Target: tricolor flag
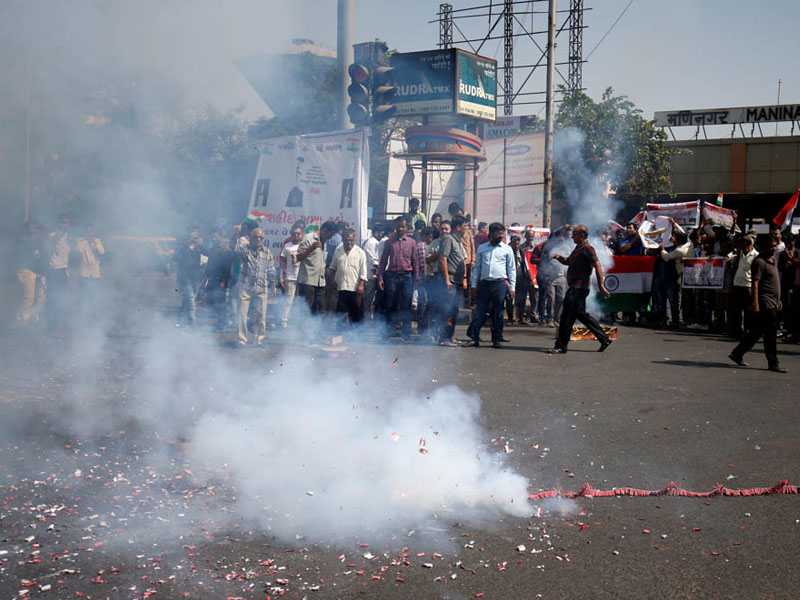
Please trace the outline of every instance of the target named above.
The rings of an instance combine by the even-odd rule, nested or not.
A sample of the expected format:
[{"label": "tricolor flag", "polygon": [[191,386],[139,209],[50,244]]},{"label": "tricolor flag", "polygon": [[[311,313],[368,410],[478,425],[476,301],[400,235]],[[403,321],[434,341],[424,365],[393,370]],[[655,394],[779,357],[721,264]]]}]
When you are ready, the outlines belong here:
[{"label": "tricolor flag", "polygon": [[773,222],[783,230],[790,227],[792,221],[793,213],[797,205],[800,194],[800,188],[790,198],[789,200],[773,220]]},{"label": "tricolor flag", "polygon": [[604,312],[630,312],[647,310],[651,294],[653,274],[656,260],[656,256],[636,256],[616,255],[614,259],[614,265],[605,273],[604,282],[606,289],[612,294],[608,300],[601,300],[600,304]]},{"label": "tricolor flag", "polygon": [[720,192],[717,196],[716,204],[718,207],[722,207],[723,205],[723,196],[725,196],[721,193]]}]

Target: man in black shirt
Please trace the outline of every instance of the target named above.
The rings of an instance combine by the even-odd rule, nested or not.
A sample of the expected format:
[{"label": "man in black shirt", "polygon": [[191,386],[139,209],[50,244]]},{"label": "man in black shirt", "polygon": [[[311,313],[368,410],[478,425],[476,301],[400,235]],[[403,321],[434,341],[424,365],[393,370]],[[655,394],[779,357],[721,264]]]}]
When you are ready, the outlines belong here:
[{"label": "man in black shirt", "polygon": [[568,289],[564,299],[563,310],[559,324],[555,348],[550,350],[550,354],[566,354],[574,323],[577,319],[586,326],[600,342],[599,352],[604,352],[613,341],[603,331],[600,325],[586,310],[586,299],[590,291],[590,280],[592,271],[595,272],[600,293],[607,299],[610,295],[604,285],[603,271],[594,249],[589,243],[587,227],[579,224],[573,231],[572,236],[576,246],[568,258],[553,253],[552,258],[563,264],[568,266],[567,277]]},{"label": "man in black shirt", "polygon": [[747,366],[742,357],[751,349],[763,334],[764,340],[764,351],[768,361],[768,369],[773,372],[786,373],[786,369],[780,366],[777,355],[777,334],[780,310],[782,309],[780,289],[780,278],[773,255],[775,254],[780,242],[777,236],[771,235],[754,260],[751,269],[752,280],[751,295],[752,302],[750,310],[753,317],[742,341],[728,357],[739,366]]}]

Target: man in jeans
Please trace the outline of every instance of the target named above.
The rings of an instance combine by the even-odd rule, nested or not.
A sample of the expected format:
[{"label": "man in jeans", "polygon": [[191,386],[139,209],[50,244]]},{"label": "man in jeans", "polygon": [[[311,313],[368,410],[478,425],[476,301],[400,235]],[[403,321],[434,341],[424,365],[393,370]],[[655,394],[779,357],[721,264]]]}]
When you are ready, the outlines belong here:
[{"label": "man in jeans", "polygon": [[[404,342],[410,341],[412,313],[412,301],[414,287],[420,272],[418,244],[411,238],[406,236],[407,228],[407,219],[403,216],[395,218],[394,227],[394,235],[385,242],[378,269],[378,284],[380,289],[385,291],[386,315],[390,327],[395,331],[400,328]],[[387,339],[391,333],[391,329],[387,334]]]},{"label": "man in jeans", "polygon": [[503,240],[505,229],[501,223],[492,223],[489,228],[489,241],[478,248],[473,271],[471,275],[471,296],[478,299],[468,333],[471,339],[465,346],[478,348],[480,331],[486,320],[490,308],[492,313],[492,347],[502,349],[504,300],[507,293],[515,297],[516,275],[516,266],[513,251]]},{"label": "man in jeans", "polygon": [[441,237],[437,247],[438,260],[434,267],[436,286],[439,290],[436,322],[437,326],[438,342],[440,346],[454,347],[458,345],[453,339],[459,305],[459,297],[466,288],[466,267],[465,262],[466,254],[462,241],[464,232],[467,227],[466,220],[462,217],[456,216],[451,221],[452,232]]},{"label": "man in jeans", "polygon": [[743,359],[744,354],[751,350],[760,337],[764,336],[764,351],[768,361],[768,369],[773,372],[786,373],[786,369],[780,366],[777,354],[777,335],[779,316],[782,306],[780,298],[780,278],[774,257],[781,241],[777,235],[771,235],[752,264],[751,310],[750,326],[745,332],[744,338],[728,357],[739,366],[747,366]]},{"label": "man in jeans", "polygon": [[265,237],[262,229],[256,228],[247,236],[239,237],[234,250],[241,260],[241,267],[239,283],[239,300],[240,308],[238,330],[238,342],[239,346],[246,346],[248,339],[248,315],[252,305],[253,311],[252,325],[253,329],[253,340],[256,345],[262,345],[266,335],[266,322],[268,299],[268,293],[276,294],[275,280],[276,276],[275,262],[270,250],[264,243]]},{"label": "man in jeans", "polygon": [[591,271],[595,272],[600,293],[607,299],[611,296],[604,286],[603,270],[594,249],[588,242],[588,231],[585,225],[577,225],[572,233],[572,238],[576,246],[568,258],[555,253],[552,258],[564,265],[568,265],[567,276],[568,289],[565,296],[561,318],[559,322],[557,339],[555,348],[550,351],[551,354],[566,354],[574,323],[577,319],[586,326],[600,342],[599,352],[602,352],[613,342],[603,331],[599,324],[586,310],[585,302],[590,290]]}]

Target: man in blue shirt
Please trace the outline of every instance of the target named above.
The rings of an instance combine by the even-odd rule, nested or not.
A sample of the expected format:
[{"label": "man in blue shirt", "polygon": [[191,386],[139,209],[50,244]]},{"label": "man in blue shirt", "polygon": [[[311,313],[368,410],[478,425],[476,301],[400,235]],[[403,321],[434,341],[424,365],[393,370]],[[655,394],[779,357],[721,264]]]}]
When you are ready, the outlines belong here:
[{"label": "man in blue shirt", "polygon": [[504,226],[500,223],[492,223],[489,227],[489,241],[477,248],[475,264],[471,276],[471,294],[474,299],[477,295],[477,302],[469,332],[471,341],[465,345],[478,348],[480,330],[484,324],[491,306],[492,328],[492,346],[500,349],[503,336],[503,322],[504,300],[508,291],[514,299],[516,280],[516,267],[513,250],[503,242]]}]

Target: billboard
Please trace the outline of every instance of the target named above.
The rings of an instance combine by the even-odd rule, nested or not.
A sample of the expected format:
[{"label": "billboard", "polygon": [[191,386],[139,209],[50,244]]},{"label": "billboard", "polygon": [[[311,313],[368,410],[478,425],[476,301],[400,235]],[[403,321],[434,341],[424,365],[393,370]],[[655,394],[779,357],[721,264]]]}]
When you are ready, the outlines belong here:
[{"label": "billboard", "polygon": [[273,254],[279,251],[295,220],[303,219],[308,227],[317,227],[326,220],[344,221],[354,228],[361,240],[365,237],[367,220],[367,196],[369,180],[369,161],[368,138],[364,129],[294,136],[263,140],[260,145],[260,156],[252,190],[249,217],[258,220]]},{"label": "billboard", "polygon": [[397,108],[395,117],[443,114],[460,114],[479,119],[494,121],[496,114],[496,61],[452,48],[439,50],[394,54],[391,59],[391,65],[395,70],[393,76],[397,91],[393,101]]},{"label": "billboard", "polygon": [[457,82],[456,113],[463,115],[485,120],[494,121],[496,117],[496,108],[497,64],[494,60],[465,52],[457,49]]}]

